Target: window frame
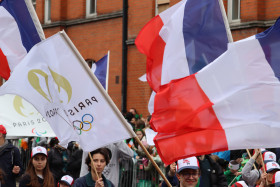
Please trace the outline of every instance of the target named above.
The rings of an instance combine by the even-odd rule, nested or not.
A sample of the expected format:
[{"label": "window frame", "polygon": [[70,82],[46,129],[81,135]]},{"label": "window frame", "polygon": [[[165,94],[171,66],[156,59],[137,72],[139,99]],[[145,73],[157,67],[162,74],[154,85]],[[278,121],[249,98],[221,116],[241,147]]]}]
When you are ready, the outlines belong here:
[{"label": "window frame", "polygon": [[44,23],[47,24],[51,23],[51,0],[45,0],[44,11]]},{"label": "window frame", "polygon": [[36,0],[31,0],[31,2],[34,8],[35,11],[36,9]]},{"label": "window frame", "polygon": [[[86,0],[86,17],[89,18],[87,17],[92,17],[97,15],[97,9],[96,11],[97,4],[97,0]],[[90,10],[90,6],[91,8],[90,4],[91,6],[92,1],[94,1],[94,6],[95,12],[91,13]]]},{"label": "window frame", "polygon": [[[240,11],[241,3],[240,5],[241,1],[239,0],[228,0],[228,8],[227,6],[228,10],[227,8],[228,12],[228,19],[229,23],[238,22],[240,22]],[[238,16],[238,17],[237,19],[233,19],[233,7],[232,5],[233,1],[238,1],[238,6],[239,4],[237,12]]]},{"label": "window frame", "polygon": [[[155,15],[157,15],[167,9],[170,8],[170,0],[156,0],[155,3],[155,8],[156,6],[155,11]],[[162,9],[161,9],[163,6],[167,6],[165,7]]]}]

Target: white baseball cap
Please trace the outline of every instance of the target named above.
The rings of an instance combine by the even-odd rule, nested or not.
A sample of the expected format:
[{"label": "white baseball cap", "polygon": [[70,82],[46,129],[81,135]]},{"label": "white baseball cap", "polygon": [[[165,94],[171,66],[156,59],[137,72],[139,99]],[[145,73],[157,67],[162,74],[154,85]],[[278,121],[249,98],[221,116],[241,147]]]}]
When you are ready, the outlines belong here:
[{"label": "white baseball cap", "polygon": [[38,154],[43,154],[47,156],[49,155],[47,155],[47,151],[44,147],[38,146],[33,148],[31,153],[31,157],[33,157]]},{"label": "white baseball cap", "polygon": [[276,154],[272,152],[268,151],[267,151],[263,153],[263,157],[264,163],[266,163],[272,161],[276,162]]},{"label": "white baseball cap", "polygon": [[60,182],[64,182],[68,184],[70,187],[74,182],[74,181],[72,177],[68,175],[64,175],[61,179]]},{"label": "white baseball cap", "polygon": [[235,183],[231,186],[234,187],[248,187],[248,185],[243,181],[239,181]]},{"label": "white baseball cap", "polygon": [[178,173],[185,169],[199,169],[199,163],[197,158],[193,156],[194,157],[191,157],[183,159],[177,161],[177,173]]},{"label": "white baseball cap", "polygon": [[278,163],[273,161],[269,162],[265,164],[265,169],[267,173],[272,171],[275,170],[280,170],[280,167]]}]

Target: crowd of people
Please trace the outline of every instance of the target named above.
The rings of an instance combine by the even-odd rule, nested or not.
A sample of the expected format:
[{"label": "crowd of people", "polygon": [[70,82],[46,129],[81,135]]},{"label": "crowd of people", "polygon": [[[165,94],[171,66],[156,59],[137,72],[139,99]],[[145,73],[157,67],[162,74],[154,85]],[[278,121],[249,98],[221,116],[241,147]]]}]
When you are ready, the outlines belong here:
[{"label": "crowd of people", "polygon": [[17,147],[6,139],[6,129],[4,125],[0,125],[0,187],[15,187],[36,186],[49,187],[53,186],[64,187],[68,186],[81,187],[93,186],[98,187],[104,186],[107,187],[112,187],[116,186],[127,187],[135,186],[140,187],[164,187],[169,186],[162,179],[148,158],[143,149],[147,149],[153,159],[159,166],[172,186],[185,187],[225,187],[229,186],[236,187],[261,187],[280,186],[280,167],[278,163],[280,154],[278,149],[263,149],[227,151],[187,158],[175,162],[168,166],[164,166],[160,158],[154,145],[149,145],[145,133],[150,127],[149,123],[151,116],[149,116],[145,119],[132,108],[125,116],[144,147],[139,145],[139,142],[133,138],[123,141],[111,144],[105,147],[97,149],[89,153],[85,153],[76,142],[70,142],[67,148],[61,147],[57,138],[36,138],[20,139]]}]

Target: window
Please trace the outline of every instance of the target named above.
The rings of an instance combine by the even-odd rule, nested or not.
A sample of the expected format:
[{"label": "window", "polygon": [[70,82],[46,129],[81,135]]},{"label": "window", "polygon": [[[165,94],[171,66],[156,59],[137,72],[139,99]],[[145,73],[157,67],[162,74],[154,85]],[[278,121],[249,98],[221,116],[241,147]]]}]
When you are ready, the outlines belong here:
[{"label": "window", "polygon": [[240,0],[228,0],[228,18],[229,22],[235,22],[240,21]]},{"label": "window", "polygon": [[155,15],[157,15],[165,10],[169,8],[169,6],[170,0],[156,0],[156,10]]},{"label": "window", "polygon": [[86,0],[86,17],[90,17],[96,15],[96,0]]},{"label": "window", "polygon": [[45,15],[44,19],[45,23],[50,23],[51,21],[51,0],[45,0],[45,12],[44,17]]},{"label": "window", "polygon": [[36,10],[36,0],[31,0],[32,3],[35,10]]}]

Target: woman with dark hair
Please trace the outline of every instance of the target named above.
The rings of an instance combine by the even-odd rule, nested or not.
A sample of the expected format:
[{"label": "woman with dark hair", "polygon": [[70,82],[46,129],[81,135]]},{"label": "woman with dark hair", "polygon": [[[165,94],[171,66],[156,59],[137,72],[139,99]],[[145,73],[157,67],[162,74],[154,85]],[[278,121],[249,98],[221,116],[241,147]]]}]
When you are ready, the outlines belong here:
[{"label": "woman with dark hair", "polygon": [[99,148],[89,153],[93,156],[92,157],[93,163],[91,163],[91,159],[88,155],[85,162],[88,167],[88,169],[89,173],[86,175],[77,179],[74,184],[74,187],[87,187],[91,186],[100,187],[114,187],[113,183],[107,179],[105,177],[102,173],[105,167],[110,161],[111,155],[112,157],[110,150],[106,148]]},{"label": "woman with dark hair", "polygon": [[28,187],[26,186],[35,187],[50,187],[55,186],[55,184],[52,173],[51,173],[47,159],[47,150],[43,147],[39,146],[32,149],[31,158],[28,164],[27,170],[20,181],[19,187]]}]

